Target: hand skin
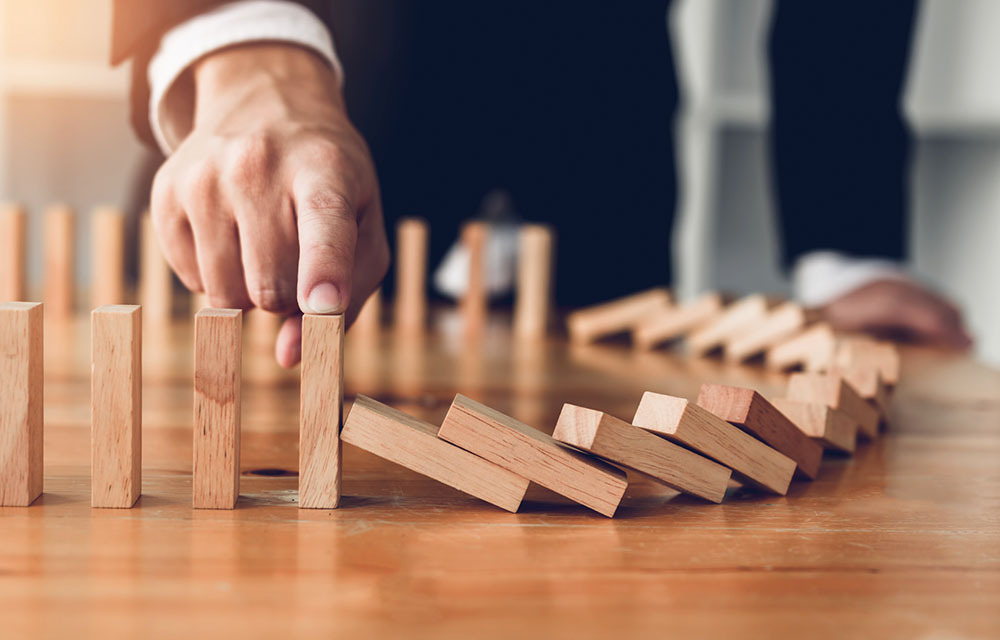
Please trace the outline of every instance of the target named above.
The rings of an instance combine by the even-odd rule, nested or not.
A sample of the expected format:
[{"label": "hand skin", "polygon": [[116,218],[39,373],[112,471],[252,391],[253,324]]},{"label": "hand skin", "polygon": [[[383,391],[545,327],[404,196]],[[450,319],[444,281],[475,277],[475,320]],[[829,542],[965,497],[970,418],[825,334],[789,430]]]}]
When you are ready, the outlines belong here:
[{"label": "hand skin", "polygon": [[151,200],[152,218],[168,262],[188,289],[206,292],[211,306],[246,309],[255,306],[271,312],[289,314],[276,339],[276,359],[286,368],[300,361],[301,313],[345,313],[350,324],[368,295],[376,288],[388,269],[389,257],[376,173],[366,144],[349,120],[334,72],[320,57],[300,47],[280,44],[255,44],[225,49],[205,57],[193,67],[189,92],[194,100],[166,100],[166,124],[182,141],[155,176]]},{"label": "hand skin", "polygon": [[964,326],[960,312],[950,303],[938,295],[914,282],[894,279],[884,279],[875,281],[852,291],[831,302],[821,309],[822,316],[836,329],[872,333],[882,337],[958,349],[967,349],[973,343]]}]

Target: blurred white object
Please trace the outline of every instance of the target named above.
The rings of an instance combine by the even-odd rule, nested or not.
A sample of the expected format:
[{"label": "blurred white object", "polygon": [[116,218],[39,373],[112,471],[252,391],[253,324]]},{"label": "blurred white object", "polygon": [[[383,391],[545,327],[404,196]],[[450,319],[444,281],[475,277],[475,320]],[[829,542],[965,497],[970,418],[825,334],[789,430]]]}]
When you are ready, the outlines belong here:
[{"label": "blurred white object", "polygon": [[831,251],[818,251],[803,255],[796,263],[792,273],[795,296],[805,307],[818,307],[875,281],[888,279],[912,281],[900,264],[894,261],[882,259],[856,258]]},{"label": "blurred white object", "polygon": [[[498,297],[511,293],[515,281],[518,247],[518,233],[519,225],[505,222],[490,224],[485,253],[485,280],[489,297]],[[434,274],[433,281],[438,292],[454,299],[460,298],[467,290],[469,270],[469,253],[459,240],[450,247]]]}]

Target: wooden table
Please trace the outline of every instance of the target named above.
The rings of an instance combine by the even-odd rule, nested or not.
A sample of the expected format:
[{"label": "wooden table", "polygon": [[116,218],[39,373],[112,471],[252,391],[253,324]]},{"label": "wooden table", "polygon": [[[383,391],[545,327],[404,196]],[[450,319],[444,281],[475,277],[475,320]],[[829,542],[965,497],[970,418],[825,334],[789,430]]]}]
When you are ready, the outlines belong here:
[{"label": "wooden table", "polygon": [[[557,637],[648,636],[994,638],[1000,636],[1000,374],[960,356],[910,349],[904,353],[903,378],[892,404],[893,430],[852,458],[828,456],[815,483],[795,482],[786,498],[731,489],[723,505],[704,504],[637,477],[615,519],[602,517],[545,492],[532,490],[520,514],[509,514],[348,446],[345,453],[344,500],[337,511],[301,511],[296,508],[297,374],[279,371],[264,348],[248,346],[245,365],[242,497],[235,511],[191,510],[191,327],[145,332],[143,496],[132,510],[94,510],[89,507],[89,382],[87,325],[83,320],[71,326],[47,326],[45,493],[31,508],[0,508],[0,637],[290,637]],[[754,386],[767,395],[781,392],[783,376],[663,353],[637,354],[623,344],[572,349],[559,337],[540,344],[514,344],[500,319],[479,339],[464,339],[443,316],[426,338],[348,337],[346,393],[366,393],[429,420],[440,422],[456,390],[550,431],[563,401],[581,404],[630,418],[644,389],[694,397],[702,381]]]}]

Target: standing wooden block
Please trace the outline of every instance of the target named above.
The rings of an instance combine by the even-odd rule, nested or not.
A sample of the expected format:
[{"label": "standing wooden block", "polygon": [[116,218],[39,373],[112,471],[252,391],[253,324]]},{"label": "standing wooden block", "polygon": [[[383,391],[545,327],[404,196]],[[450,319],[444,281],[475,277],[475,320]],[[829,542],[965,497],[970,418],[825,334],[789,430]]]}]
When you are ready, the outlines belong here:
[{"label": "standing wooden block", "polygon": [[468,280],[467,287],[461,301],[461,307],[464,329],[467,334],[479,334],[483,329],[485,325],[488,307],[488,294],[486,280],[486,255],[489,230],[489,224],[482,222],[468,222],[464,226],[461,233],[461,241],[469,256]]},{"label": "standing wooden block", "polygon": [[662,439],[606,413],[564,403],[553,436],[557,440],[641,472],[677,490],[717,503],[722,502],[731,474],[730,470],[700,455]]},{"label": "standing wooden block", "polygon": [[705,455],[732,469],[737,479],[742,483],[749,483],[781,495],[786,493],[796,468],[796,462],[699,406],[685,399],[645,391],[634,418],[633,424]]},{"label": "standing wooden block", "polygon": [[743,332],[729,339],[725,345],[725,358],[731,362],[742,362],[760,354],[768,348],[789,338],[804,328],[807,322],[807,314],[803,308],[793,302],[787,302],[777,307],[761,320]]},{"label": "standing wooden block", "polygon": [[141,494],[142,357],[141,308],[133,305],[107,305],[95,309],[92,314],[92,420],[91,441],[92,507],[131,508]]},{"label": "standing wooden block", "polygon": [[766,364],[770,369],[785,370],[801,367],[809,371],[816,371],[825,370],[833,364],[836,342],[833,330],[827,323],[821,322],[810,327],[801,333],[790,338],[770,348],[766,355]]},{"label": "standing wooden block", "polygon": [[242,347],[242,310],[205,308],[197,313],[195,320],[194,425],[193,454],[193,508],[218,509],[233,509],[239,497]]},{"label": "standing wooden block", "polygon": [[53,318],[62,319],[70,317],[73,313],[75,290],[75,215],[69,207],[64,205],[56,205],[47,210],[44,217],[44,290],[43,297],[46,315]]},{"label": "standing wooden block", "polygon": [[855,449],[859,425],[855,420],[846,414],[821,403],[811,403],[780,398],[771,400],[775,407],[793,422],[804,433],[829,449],[852,453]]},{"label": "standing wooden block", "polygon": [[0,213],[0,302],[15,301],[22,301],[26,300],[25,251],[27,239],[27,215],[23,208],[17,205],[6,205]]},{"label": "standing wooden block", "polygon": [[569,449],[547,434],[459,394],[455,398],[438,433],[439,437],[529,480],[609,517],[613,516],[628,484],[625,474],[619,469]]},{"label": "standing wooden block", "polygon": [[891,343],[875,341],[869,338],[859,337],[849,337],[840,341],[836,356],[836,365],[843,368],[875,368],[880,372],[883,382],[890,387],[894,386],[898,383],[900,372],[900,356],[898,348]]},{"label": "standing wooden block", "polygon": [[96,209],[92,217],[92,306],[96,308],[103,305],[117,305],[124,302],[124,257],[125,235],[125,215],[119,210],[107,206]]},{"label": "standing wooden block", "polygon": [[796,462],[798,475],[813,479],[817,476],[822,455],[822,447],[807,436],[760,394],[751,389],[721,385],[705,384],[700,389],[697,404],[723,419],[751,434]]},{"label": "standing wooden block", "polygon": [[43,487],[43,362],[43,312],[41,303],[0,302],[0,398],[0,506],[28,506],[41,494]]},{"label": "standing wooden block", "polygon": [[789,399],[798,401],[824,404],[844,412],[859,423],[859,435],[870,439],[878,437],[879,415],[875,408],[859,395],[843,376],[835,373],[795,373],[790,376],[787,395]]},{"label": "standing wooden block", "polygon": [[343,353],[344,319],[342,315],[319,315],[305,314],[302,321],[302,347],[299,443],[299,508],[333,509],[338,506],[341,493],[341,454],[340,436],[343,400]]},{"label": "standing wooden block", "polygon": [[438,438],[438,428],[362,395],[358,395],[345,422],[341,437],[345,442],[511,512],[517,512],[527,490],[528,480],[482,458]]},{"label": "standing wooden block", "polygon": [[258,308],[254,308],[245,313],[246,335],[246,342],[255,353],[270,352],[274,347],[277,336],[285,320],[285,316]]},{"label": "standing wooden block", "polygon": [[536,339],[544,337],[547,332],[552,293],[553,267],[553,233],[551,228],[545,225],[529,224],[520,229],[517,285],[513,327],[515,336],[524,339]]},{"label": "standing wooden block", "polygon": [[721,312],[723,305],[722,297],[716,293],[708,293],[688,302],[672,307],[662,309],[642,319],[632,330],[633,342],[640,349],[652,349],[659,345],[679,338],[710,321]]},{"label": "standing wooden block", "polygon": [[688,335],[686,342],[688,350],[692,355],[701,356],[721,347],[727,339],[745,331],[756,323],[762,320],[768,313],[769,303],[766,297],[758,294],[753,294],[745,297],[731,304],[709,322]]},{"label": "standing wooden block", "polygon": [[423,331],[426,325],[427,309],[427,294],[426,290],[428,242],[428,226],[425,220],[418,218],[404,218],[397,226],[397,257],[395,313],[395,325],[397,329],[406,332]]},{"label": "standing wooden block", "polygon": [[382,308],[382,300],[381,287],[372,292],[363,305],[351,328],[352,335],[370,338],[378,336],[381,328]]},{"label": "standing wooden block", "polygon": [[628,331],[638,324],[643,318],[669,307],[671,303],[670,295],[666,289],[655,288],[613,301],[581,309],[567,315],[567,323],[570,339],[576,343],[588,343],[599,339]]},{"label": "standing wooden block", "polygon": [[169,324],[173,309],[173,289],[172,272],[161,250],[149,212],[141,216],[140,229],[140,296],[145,322],[163,326]]}]

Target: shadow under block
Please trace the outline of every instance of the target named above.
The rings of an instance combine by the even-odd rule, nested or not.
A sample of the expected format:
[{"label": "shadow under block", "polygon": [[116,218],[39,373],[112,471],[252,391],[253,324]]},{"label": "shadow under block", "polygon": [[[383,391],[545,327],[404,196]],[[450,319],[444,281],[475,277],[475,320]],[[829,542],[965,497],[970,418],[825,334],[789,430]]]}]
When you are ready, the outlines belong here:
[{"label": "shadow under block", "polygon": [[609,517],[613,517],[628,485],[625,473],[617,468],[568,448],[549,435],[459,394],[455,398],[438,432],[439,437],[529,480]]},{"label": "shadow under block", "polygon": [[469,258],[466,290],[461,299],[460,307],[463,320],[463,328],[466,333],[479,334],[485,326],[488,306],[488,294],[486,280],[486,254],[489,237],[489,224],[482,222],[468,222],[463,227],[461,233],[461,242]]},{"label": "shadow under block", "polygon": [[195,316],[195,342],[193,463],[192,483],[194,508],[217,509],[231,509],[235,507],[239,494],[241,408],[242,332],[242,310],[203,308]]},{"label": "shadow under block", "polygon": [[439,438],[437,427],[362,395],[358,395],[345,422],[341,437],[342,441],[511,512],[518,510],[528,488],[529,480]]},{"label": "shadow under block", "polygon": [[723,307],[722,297],[716,293],[708,293],[695,299],[676,306],[665,308],[648,315],[636,324],[632,331],[633,342],[639,349],[652,349],[662,344],[679,338],[710,321],[719,314]]},{"label": "shadow under block", "polygon": [[405,218],[397,224],[396,260],[396,295],[394,309],[396,329],[407,331],[421,331],[425,328],[427,315],[427,296],[426,285],[428,257],[428,225],[425,220],[418,218]]},{"label": "shadow under block", "polygon": [[22,207],[15,205],[7,205],[0,213],[0,302],[15,301],[24,301],[26,297],[25,284],[26,280],[25,273],[26,266],[25,258],[27,215]]},{"label": "shadow under block", "polygon": [[696,403],[719,417],[753,435],[796,462],[798,475],[811,479],[817,478],[823,448],[807,436],[785,416],[761,395],[752,389],[722,385],[703,384]]},{"label": "shadow under block", "polygon": [[564,443],[643,473],[678,491],[696,496],[715,503],[722,503],[731,473],[729,469],[700,455],[641,429],[606,413],[570,404],[564,404],[552,437]]},{"label": "shadow under block", "polygon": [[320,315],[304,314],[302,322],[302,353],[300,399],[299,464],[299,508],[333,509],[338,506],[341,493],[342,455],[340,437],[343,401],[343,357],[344,319],[342,315]]},{"label": "shadow under block", "polygon": [[753,294],[740,299],[727,307],[710,322],[690,333],[686,339],[686,347],[692,355],[702,356],[722,346],[727,339],[745,331],[768,315],[769,303],[765,296],[758,294]]},{"label": "shadow under block", "polygon": [[12,302],[0,302],[0,506],[29,506],[43,491],[43,398],[44,392],[43,365],[43,309],[40,303]]},{"label": "shadow under block", "polygon": [[567,326],[571,341],[575,343],[587,343],[606,337],[629,331],[644,318],[663,309],[669,308],[671,304],[670,296],[667,290],[662,288],[654,288],[622,298],[575,311],[567,315]]},{"label": "shadow under block", "polygon": [[878,412],[870,403],[860,396],[854,388],[840,375],[832,373],[794,373],[789,378],[787,397],[792,400],[825,404],[841,411],[852,417],[859,425],[859,434],[869,439],[877,438],[880,419]]},{"label": "shadow under block", "polygon": [[73,312],[75,292],[74,274],[75,270],[75,215],[71,209],[63,205],[57,205],[48,209],[44,216],[44,286],[43,299],[46,316],[60,319],[70,317]]},{"label": "shadow under block", "polygon": [[774,309],[762,319],[750,326],[744,331],[730,338],[725,345],[725,359],[731,362],[742,362],[760,354],[770,347],[787,339],[802,329],[807,324],[806,311],[796,303],[786,302]]},{"label": "shadow under block", "polygon": [[125,215],[117,209],[101,207],[94,212],[91,225],[92,243],[92,285],[91,290],[93,308],[104,305],[117,305],[124,302],[124,262],[125,240]]},{"label": "shadow under block", "polygon": [[633,420],[634,425],[701,453],[733,470],[735,478],[743,484],[751,484],[781,495],[786,493],[796,468],[795,461],[696,404],[685,399],[645,391]]},{"label": "shadow under block", "polygon": [[513,331],[515,337],[523,339],[537,339],[546,335],[551,302],[553,269],[553,230],[545,225],[529,224],[521,227],[519,234],[519,246],[516,294],[514,306]]},{"label": "shadow under block", "polygon": [[827,323],[817,323],[804,331],[770,348],[766,355],[766,364],[770,369],[785,370],[801,367],[808,371],[816,371],[828,369],[833,363],[836,346],[836,339],[832,329]]},{"label": "shadow under block", "polygon": [[131,508],[141,494],[142,360],[141,307],[130,305],[106,305],[92,311],[92,384],[91,479],[92,507]]},{"label": "shadow under block", "polygon": [[772,400],[772,404],[807,435],[822,444],[824,448],[851,453],[855,450],[859,424],[847,414],[821,403],[811,403],[781,398]]},{"label": "shadow under block", "polygon": [[172,273],[159,245],[150,215],[146,213],[140,217],[140,297],[145,322],[164,325],[170,322],[173,309],[173,288]]}]

